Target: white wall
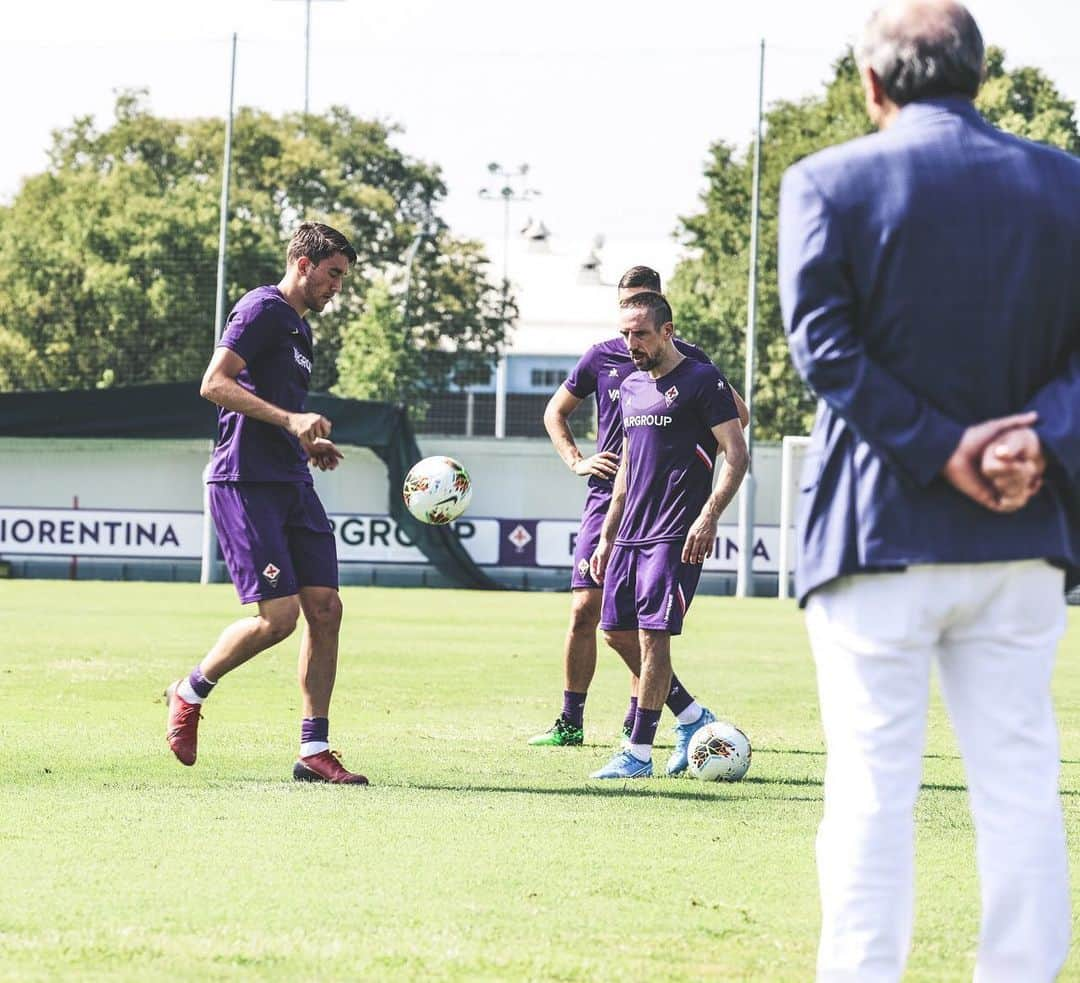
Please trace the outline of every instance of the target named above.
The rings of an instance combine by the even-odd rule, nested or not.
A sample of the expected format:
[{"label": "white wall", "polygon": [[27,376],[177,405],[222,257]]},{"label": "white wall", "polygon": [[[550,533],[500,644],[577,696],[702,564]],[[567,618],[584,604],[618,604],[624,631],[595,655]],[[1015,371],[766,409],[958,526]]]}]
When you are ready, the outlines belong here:
[{"label": "white wall", "polygon": [[[71,507],[76,496],[80,508],[129,508],[171,510],[198,510],[202,509],[202,474],[209,456],[210,442],[195,440],[158,440],[0,438],[0,506]],[[478,517],[577,518],[584,500],[586,481],[569,472],[546,440],[453,437],[422,437],[420,445],[423,455],[446,454],[463,462],[475,483],[470,513]],[[345,460],[336,472],[315,474],[315,483],[329,512],[384,513],[388,502],[385,466],[371,450],[344,446]],[[776,445],[756,444],[753,462],[757,479],[756,522],[772,526],[778,522],[780,450]],[[724,513],[727,522],[738,520],[735,503]]]}]

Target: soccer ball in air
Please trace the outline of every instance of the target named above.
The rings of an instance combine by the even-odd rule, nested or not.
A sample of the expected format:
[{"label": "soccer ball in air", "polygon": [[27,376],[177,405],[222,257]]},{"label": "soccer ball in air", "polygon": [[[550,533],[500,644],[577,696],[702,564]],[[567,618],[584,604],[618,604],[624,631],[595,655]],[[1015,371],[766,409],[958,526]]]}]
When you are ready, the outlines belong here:
[{"label": "soccer ball in air", "polygon": [[737,781],[743,778],[751,763],[751,745],[745,734],[732,723],[725,721],[715,721],[702,727],[692,735],[688,748],[688,771],[696,778],[707,781]]},{"label": "soccer ball in air", "polygon": [[470,478],[464,467],[454,459],[443,456],[433,456],[421,460],[410,469],[404,481],[403,496],[406,507],[415,518],[427,524],[440,525],[453,521],[465,512],[471,499],[472,489]]}]

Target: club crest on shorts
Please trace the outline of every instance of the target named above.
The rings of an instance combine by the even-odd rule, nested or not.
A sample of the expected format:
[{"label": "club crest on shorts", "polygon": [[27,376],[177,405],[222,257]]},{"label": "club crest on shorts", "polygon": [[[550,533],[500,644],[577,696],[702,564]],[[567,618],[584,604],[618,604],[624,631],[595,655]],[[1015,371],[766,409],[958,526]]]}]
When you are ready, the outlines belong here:
[{"label": "club crest on shorts", "polygon": [[269,583],[271,587],[276,587],[280,574],[281,570],[270,561],[262,571],[262,575]]},{"label": "club crest on shorts", "polygon": [[587,559],[582,558],[578,564],[578,571],[581,576],[585,576],[589,574],[590,569],[590,565]]},{"label": "club crest on shorts", "polygon": [[671,406],[679,394],[679,392],[676,386],[671,386],[664,394],[665,401],[668,406]]}]

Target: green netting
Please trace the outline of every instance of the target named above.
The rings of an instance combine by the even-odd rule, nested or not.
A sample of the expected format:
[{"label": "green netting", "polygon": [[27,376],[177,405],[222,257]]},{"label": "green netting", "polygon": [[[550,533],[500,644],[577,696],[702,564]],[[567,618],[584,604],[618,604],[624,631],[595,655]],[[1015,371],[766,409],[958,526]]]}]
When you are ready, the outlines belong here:
[{"label": "green netting", "polygon": [[[216,408],[198,395],[198,382],[148,385],[99,390],[0,394],[0,436],[19,437],[147,438],[213,438],[216,433]],[[334,441],[369,448],[385,462],[388,473],[388,511],[437,570],[461,587],[485,589],[502,588],[478,567],[450,528],[423,525],[408,512],[399,493],[408,469],[422,456],[403,406],[381,402],[342,399],[324,394],[310,394],[306,409],[326,415],[334,424]]]}]

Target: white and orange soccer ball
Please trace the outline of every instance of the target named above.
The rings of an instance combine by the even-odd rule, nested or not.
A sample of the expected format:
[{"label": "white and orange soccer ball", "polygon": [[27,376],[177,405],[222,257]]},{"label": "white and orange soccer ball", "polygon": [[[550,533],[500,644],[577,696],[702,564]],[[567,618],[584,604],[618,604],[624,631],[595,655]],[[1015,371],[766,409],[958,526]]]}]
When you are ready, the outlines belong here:
[{"label": "white and orange soccer ball", "polygon": [[410,469],[404,481],[403,496],[406,507],[415,518],[427,524],[440,525],[454,521],[465,512],[471,500],[472,488],[470,477],[464,467],[453,458],[442,456],[433,456],[421,460]]},{"label": "white and orange soccer ball", "polygon": [[707,781],[738,781],[744,777],[750,767],[752,750],[748,737],[737,727],[728,721],[718,720],[705,725],[694,733],[688,746],[688,771],[696,778]]}]

